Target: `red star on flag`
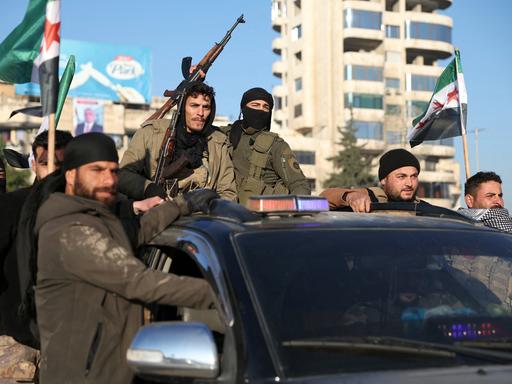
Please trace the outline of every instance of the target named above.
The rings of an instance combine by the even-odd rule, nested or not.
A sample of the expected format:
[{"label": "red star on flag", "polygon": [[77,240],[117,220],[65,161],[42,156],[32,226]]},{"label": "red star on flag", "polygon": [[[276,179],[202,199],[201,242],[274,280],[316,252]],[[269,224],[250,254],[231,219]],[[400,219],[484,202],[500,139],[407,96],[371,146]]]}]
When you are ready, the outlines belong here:
[{"label": "red star on flag", "polygon": [[56,23],[51,23],[47,18],[45,22],[44,33],[45,46],[47,50],[48,49],[54,41],[60,44],[60,21]]},{"label": "red star on flag", "polygon": [[447,99],[446,103],[448,104],[452,100],[458,101],[458,95],[457,88],[454,88],[453,91],[449,92],[447,95]]}]

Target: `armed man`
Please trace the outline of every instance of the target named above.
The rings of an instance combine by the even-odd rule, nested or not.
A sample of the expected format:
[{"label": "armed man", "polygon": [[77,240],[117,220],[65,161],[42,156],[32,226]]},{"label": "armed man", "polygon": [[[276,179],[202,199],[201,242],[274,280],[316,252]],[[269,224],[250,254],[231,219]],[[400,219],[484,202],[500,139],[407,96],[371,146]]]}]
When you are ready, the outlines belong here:
[{"label": "armed man", "polygon": [[235,169],[236,183],[238,191],[239,202],[244,205],[250,195],[267,195],[288,194],[307,195],[311,194],[310,184],[306,179],[290,147],[278,134],[270,132],[272,111],[274,103],[272,95],[262,88],[252,88],[244,93],[240,104],[242,119],[225,128],[229,135],[233,150],[233,162]]},{"label": "armed man", "polygon": [[167,180],[166,186],[156,182],[154,178],[166,133],[173,123],[173,119],[154,119],[146,121],[134,135],[121,161],[121,170],[119,176],[119,191],[131,198],[140,199],[155,196],[163,197],[200,188],[214,189],[223,199],[236,200],[237,196],[233,165],[231,158],[228,139],[225,135],[212,125],[215,114],[215,101],[213,88],[201,82],[190,82],[186,88],[175,126],[174,149],[167,160],[168,166],[162,171],[162,177]]}]

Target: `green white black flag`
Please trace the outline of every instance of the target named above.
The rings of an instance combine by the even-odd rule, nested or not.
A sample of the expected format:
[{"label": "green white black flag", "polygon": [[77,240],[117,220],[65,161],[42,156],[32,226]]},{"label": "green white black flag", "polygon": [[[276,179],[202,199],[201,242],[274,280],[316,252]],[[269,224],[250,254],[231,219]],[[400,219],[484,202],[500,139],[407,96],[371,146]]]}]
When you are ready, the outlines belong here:
[{"label": "green white black flag", "polygon": [[44,116],[55,113],[57,104],[58,80],[58,67],[60,47],[60,0],[30,0],[24,19],[7,37],[0,45],[0,80],[13,83],[39,82],[41,90],[41,102]]},{"label": "green white black flag", "polygon": [[29,82],[33,80],[32,77],[34,62],[39,55],[43,36],[46,13],[45,14],[47,0],[30,0],[26,13],[22,21],[7,37],[0,45],[0,80],[16,84]]},{"label": "green white black flag", "polygon": [[413,127],[409,133],[408,139],[412,148],[424,141],[438,140],[462,135],[465,131],[467,114],[467,96],[460,58],[460,53],[456,49],[455,57],[445,69],[438,79],[432,97],[426,110],[419,116],[413,120]]}]

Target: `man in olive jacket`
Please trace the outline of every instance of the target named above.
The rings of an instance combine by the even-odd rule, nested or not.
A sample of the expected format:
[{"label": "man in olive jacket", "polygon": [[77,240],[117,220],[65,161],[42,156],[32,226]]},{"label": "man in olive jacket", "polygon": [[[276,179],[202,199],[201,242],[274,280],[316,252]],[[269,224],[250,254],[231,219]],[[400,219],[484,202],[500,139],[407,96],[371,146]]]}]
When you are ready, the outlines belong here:
[{"label": "man in olive jacket", "polygon": [[[49,182],[62,176],[66,193],[52,193],[41,206],[37,214],[36,229],[38,234],[37,279],[35,297],[41,343],[40,383],[131,383],[133,375],[126,363],[126,352],[130,342],[142,321],[142,303],[159,303],[208,309],[212,303],[212,297],[206,280],[168,274],[146,268],[133,254],[131,244],[120,221],[109,208],[116,200],[118,160],[114,142],[107,136],[100,133],[89,133],[77,137],[67,145],[60,174],[49,175]],[[198,190],[150,209],[140,220],[139,243],[147,242],[180,216],[206,208],[210,200],[218,195],[212,191]]]},{"label": "man in olive jacket", "polygon": [[228,133],[233,150],[233,162],[235,169],[236,183],[240,203],[245,205],[250,195],[267,195],[288,194],[311,195],[311,187],[304,175],[295,156],[290,147],[278,134],[270,132],[271,122],[271,111],[274,104],[272,95],[262,88],[252,88],[243,94],[240,106],[243,118],[234,122],[231,126],[223,128]]},{"label": "man in olive jacket", "polygon": [[[174,152],[170,160],[171,164],[178,162],[185,165],[168,178],[177,180],[179,193],[197,188],[208,188],[216,191],[223,199],[236,200],[237,196],[234,172],[228,140],[226,136],[212,125],[215,115],[214,89],[199,81],[189,86],[184,96],[184,102],[176,126],[176,136]],[[152,182],[156,170],[161,147],[165,134],[171,123],[170,119],[160,119],[145,121],[134,135],[121,161],[121,169],[119,177],[119,191],[129,197],[137,200],[154,196],[165,196],[166,192],[163,187]]]}]

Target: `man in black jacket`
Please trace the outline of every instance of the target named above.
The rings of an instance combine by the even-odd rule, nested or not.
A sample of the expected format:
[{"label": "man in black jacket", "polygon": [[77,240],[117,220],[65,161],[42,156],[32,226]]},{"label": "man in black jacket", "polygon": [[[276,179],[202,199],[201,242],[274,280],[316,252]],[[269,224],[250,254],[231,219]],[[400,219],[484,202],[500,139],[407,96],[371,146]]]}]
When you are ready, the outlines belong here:
[{"label": "man in black jacket", "polygon": [[[23,205],[33,186],[6,193],[0,196],[0,211],[2,215],[0,222],[0,323],[0,335],[8,335],[13,337],[18,341],[24,344],[33,345],[32,337],[27,331],[27,325],[21,323],[17,313],[17,309],[20,302],[20,294],[18,276],[18,268],[16,246],[16,240],[19,218]],[[34,185],[48,175],[47,155],[48,147],[48,131],[39,134],[35,139],[32,145],[32,151],[34,158],[32,164],[32,169],[36,175]],[[55,168],[58,169],[63,159],[64,149],[72,138],[70,132],[56,130],[55,141]]]}]

